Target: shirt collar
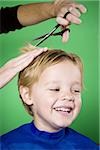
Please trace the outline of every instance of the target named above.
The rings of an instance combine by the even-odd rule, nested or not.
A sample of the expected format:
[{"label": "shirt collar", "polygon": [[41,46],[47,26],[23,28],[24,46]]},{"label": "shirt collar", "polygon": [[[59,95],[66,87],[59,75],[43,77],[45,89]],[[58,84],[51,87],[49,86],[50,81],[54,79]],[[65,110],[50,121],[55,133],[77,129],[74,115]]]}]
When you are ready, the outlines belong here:
[{"label": "shirt collar", "polygon": [[37,135],[37,136],[42,138],[43,137],[45,139],[54,139],[52,140],[57,139],[55,140],[63,138],[65,134],[65,128],[64,128],[57,132],[52,132],[52,133],[44,131],[40,131],[39,128],[38,130],[34,124],[34,122],[32,122],[31,125],[31,127],[33,134]]}]

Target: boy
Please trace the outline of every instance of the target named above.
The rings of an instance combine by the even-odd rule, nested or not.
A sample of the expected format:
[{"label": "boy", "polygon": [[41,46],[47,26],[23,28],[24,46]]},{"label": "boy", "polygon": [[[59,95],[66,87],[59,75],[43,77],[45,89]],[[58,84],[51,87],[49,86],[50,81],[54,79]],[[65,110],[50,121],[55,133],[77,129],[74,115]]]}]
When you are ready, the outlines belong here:
[{"label": "boy", "polygon": [[[18,128],[6,134],[1,137],[1,143],[2,149],[25,150],[64,150],[77,150],[90,149],[94,150],[97,149],[96,144],[86,137],[67,127],[72,123],[79,113],[81,108],[81,93],[83,85],[83,66],[81,60],[77,55],[73,54],[69,54],[61,50],[49,50],[42,53],[37,57],[24,69],[20,71],[18,81],[18,85],[20,96],[25,107],[29,114],[33,117],[33,121]],[[28,47],[23,50],[28,51],[32,50],[34,49],[33,45]]]}]

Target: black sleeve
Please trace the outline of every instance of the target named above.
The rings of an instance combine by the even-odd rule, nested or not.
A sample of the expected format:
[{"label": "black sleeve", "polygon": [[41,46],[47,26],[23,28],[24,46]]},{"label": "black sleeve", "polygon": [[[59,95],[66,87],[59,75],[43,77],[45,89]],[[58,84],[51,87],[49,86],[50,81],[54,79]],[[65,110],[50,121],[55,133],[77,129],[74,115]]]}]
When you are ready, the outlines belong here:
[{"label": "black sleeve", "polygon": [[23,27],[19,22],[17,18],[17,10],[19,6],[14,6],[16,7],[11,7],[1,8],[0,11],[0,33],[6,33],[10,31],[14,31],[16,29],[21,29]]}]

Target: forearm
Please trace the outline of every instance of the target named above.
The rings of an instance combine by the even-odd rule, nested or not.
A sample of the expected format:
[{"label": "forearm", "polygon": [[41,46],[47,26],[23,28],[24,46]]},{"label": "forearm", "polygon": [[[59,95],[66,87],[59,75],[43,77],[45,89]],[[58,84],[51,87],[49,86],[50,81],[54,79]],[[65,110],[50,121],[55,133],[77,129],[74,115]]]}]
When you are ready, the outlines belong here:
[{"label": "forearm", "polygon": [[51,18],[55,17],[54,6],[55,5],[51,2],[46,3],[44,2],[42,3],[34,3],[25,5],[19,6],[17,13],[17,16],[20,23],[21,24],[24,26],[26,26],[30,25],[35,24],[48,19]]},{"label": "forearm", "polygon": [[11,66],[6,64],[1,68],[0,69],[0,88],[1,88],[7,84],[9,81],[10,83],[10,80],[17,74],[15,73],[14,72]]}]

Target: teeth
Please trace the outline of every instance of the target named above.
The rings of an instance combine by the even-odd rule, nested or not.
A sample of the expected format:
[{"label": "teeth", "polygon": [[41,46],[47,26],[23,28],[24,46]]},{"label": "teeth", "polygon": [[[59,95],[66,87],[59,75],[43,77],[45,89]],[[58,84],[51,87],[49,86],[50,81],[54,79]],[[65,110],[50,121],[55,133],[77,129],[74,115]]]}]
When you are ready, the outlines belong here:
[{"label": "teeth", "polygon": [[61,111],[65,112],[69,112],[73,109],[70,107],[66,108],[62,107],[58,107],[54,109],[57,111]]}]

